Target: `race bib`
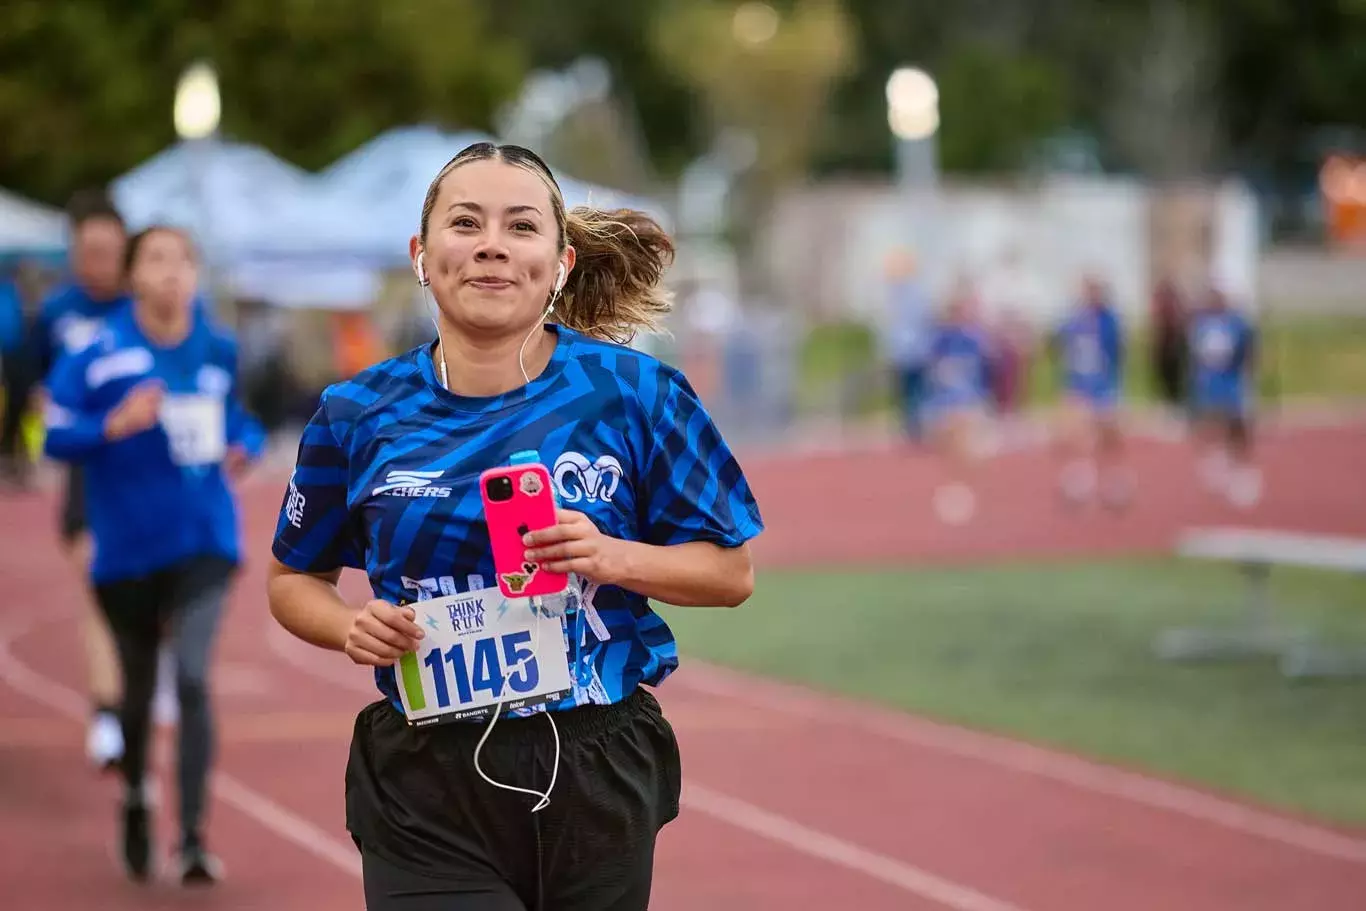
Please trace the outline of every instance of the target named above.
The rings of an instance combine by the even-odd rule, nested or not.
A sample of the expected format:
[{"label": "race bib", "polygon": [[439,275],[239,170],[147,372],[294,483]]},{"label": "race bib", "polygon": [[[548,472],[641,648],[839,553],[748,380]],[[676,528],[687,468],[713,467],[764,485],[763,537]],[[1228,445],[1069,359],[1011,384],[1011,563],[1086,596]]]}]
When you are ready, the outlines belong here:
[{"label": "race bib", "polygon": [[969,359],[950,355],[941,359],[933,368],[936,381],[941,388],[951,390],[960,390],[969,388],[971,384],[971,376],[972,364]]},{"label": "race bib", "polygon": [[493,710],[514,711],[560,700],[573,690],[561,617],[548,611],[534,612],[529,599],[506,599],[496,587],[410,603],[425,634],[420,649],[401,658],[397,669],[401,702],[410,725],[419,726],[488,716]]},{"label": "race bib", "polygon": [[1069,347],[1070,363],[1071,370],[1076,374],[1087,376],[1100,373],[1103,365],[1103,359],[1101,350],[1097,340],[1089,336],[1074,337]]},{"label": "race bib", "polygon": [[160,422],[168,437],[172,462],[183,467],[198,467],[222,463],[226,453],[226,419],[222,398],[202,395],[167,395],[163,400],[160,416]]},{"label": "race bib", "polygon": [[1234,350],[1234,341],[1230,333],[1221,329],[1210,329],[1203,333],[1198,343],[1199,357],[1206,366],[1213,368],[1222,368],[1230,361]]}]

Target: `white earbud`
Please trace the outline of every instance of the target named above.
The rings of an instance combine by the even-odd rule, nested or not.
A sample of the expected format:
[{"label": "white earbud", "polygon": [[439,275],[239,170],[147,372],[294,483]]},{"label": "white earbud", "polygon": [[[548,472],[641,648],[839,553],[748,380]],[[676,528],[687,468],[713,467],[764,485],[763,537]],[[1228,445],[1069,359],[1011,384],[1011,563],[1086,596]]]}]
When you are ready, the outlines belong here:
[{"label": "white earbud", "polygon": [[562,290],[567,278],[567,270],[564,264],[560,262],[558,269],[554,288],[554,292],[558,293]]},{"label": "white earbud", "polygon": [[418,280],[419,285],[425,287],[429,285],[429,280],[425,268],[425,252],[420,252],[416,259],[414,270]]}]

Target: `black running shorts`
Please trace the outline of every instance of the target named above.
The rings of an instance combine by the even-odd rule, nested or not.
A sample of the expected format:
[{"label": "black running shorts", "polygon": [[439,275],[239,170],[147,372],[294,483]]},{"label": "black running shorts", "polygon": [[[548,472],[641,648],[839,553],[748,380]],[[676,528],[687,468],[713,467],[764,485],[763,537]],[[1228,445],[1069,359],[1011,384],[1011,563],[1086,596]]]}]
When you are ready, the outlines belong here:
[{"label": "black running shorts", "polygon": [[[653,695],[639,688],[622,702],[611,706],[586,706],[554,714],[560,742],[559,774],[548,806],[533,815],[536,797],[495,788],[477,774],[472,756],[488,722],[460,722],[413,729],[387,701],[366,706],[356,720],[346,779],[347,827],[363,853],[368,911],[476,911],[644,911],[648,908],[656,834],[679,813],[681,767],[676,738]],[[480,756],[480,768],[495,781],[542,792],[548,787],[554,763],[554,740],[549,720],[542,714],[498,721]]]}]

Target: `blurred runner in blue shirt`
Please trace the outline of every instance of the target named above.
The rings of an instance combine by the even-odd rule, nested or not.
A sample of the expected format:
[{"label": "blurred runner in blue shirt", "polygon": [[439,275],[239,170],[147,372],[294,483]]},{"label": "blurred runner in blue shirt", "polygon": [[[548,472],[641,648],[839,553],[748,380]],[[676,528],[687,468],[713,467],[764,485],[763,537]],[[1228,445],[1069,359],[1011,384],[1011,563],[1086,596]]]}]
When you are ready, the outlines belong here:
[{"label": "blurred runner in blue shirt", "polygon": [[1256,329],[1243,313],[1233,306],[1222,289],[1212,288],[1206,293],[1205,304],[1194,316],[1189,327],[1191,408],[1197,436],[1203,449],[1202,471],[1206,484],[1238,506],[1252,506],[1261,498],[1261,474],[1252,460],[1252,413],[1257,345]]},{"label": "blurred runner in blue shirt", "polygon": [[0,279],[0,370],[2,374],[4,395],[3,424],[0,428],[0,482],[11,483],[19,487],[27,486],[31,466],[23,435],[23,418],[27,414],[33,375],[33,363],[28,350],[29,324],[18,282],[5,276]]},{"label": "blurred runner in blue shirt", "polygon": [[1113,508],[1127,507],[1132,494],[1132,479],[1123,464],[1123,441],[1119,417],[1126,349],[1123,323],[1103,283],[1094,275],[1083,277],[1080,300],[1056,333],[1056,350],[1062,362],[1063,401],[1060,448],[1065,461],[1060,478],[1060,491],[1068,504],[1079,505],[1100,489],[1105,504]]},{"label": "blurred runner in blue shirt", "polygon": [[152,855],[151,824],[145,781],[158,653],[164,637],[173,651],[179,705],[180,875],[186,883],[213,882],[219,867],[204,846],[202,819],[213,740],[208,683],[209,656],[227,590],[239,557],[237,514],[229,479],[260,454],[264,434],[238,403],[236,343],[195,311],[193,303],[198,275],[196,256],[187,237],[171,228],[151,228],[134,237],[128,248],[128,276],[134,303],[106,320],[86,348],[59,361],[49,379],[46,450],[51,457],[82,465],[87,477],[86,499],[95,555],[90,572],[99,605],[114,634],[125,687],[121,710],[125,752],[120,766],[127,787],[121,818],[120,853],[132,878],[146,879]]},{"label": "blurred runner in blue shirt", "polygon": [[965,281],[959,281],[931,334],[927,362],[928,389],[923,411],[924,419],[936,449],[945,459],[949,478],[935,490],[933,506],[940,519],[950,524],[961,524],[970,520],[976,512],[976,493],[973,485],[976,465],[985,451],[990,430],[991,347],[986,333],[980,322],[980,309],[975,290]]},{"label": "blurred runner in blue shirt", "polygon": [[[29,351],[37,382],[44,387],[54,366],[63,358],[80,352],[92,342],[103,321],[129,304],[124,285],[124,258],[127,240],[123,219],[103,192],[78,193],[68,204],[70,280],[54,289],[42,303],[30,336]],[[117,711],[122,689],[113,642],[103,617],[91,602],[88,606],[84,629],[89,687],[94,709],[85,744],[90,761],[100,768],[110,771],[122,757],[123,745]],[[86,579],[90,571],[91,545],[85,518],[84,476],[80,465],[67,466],[59,511],[60,539],[76,577]]]},{"label": "blurred runner in blue shirt", "polygon": [[884,338],[885,355],[894,374],[896,398],[900,405],[904,431],[910,439],[919,440],[923,434],[923,411],[926,394],[929,351],[935,328],[934,308],[929,294],[918,272],[918,267],[914,254],[905,250],[893,253],[887,264],[888,312]]}]

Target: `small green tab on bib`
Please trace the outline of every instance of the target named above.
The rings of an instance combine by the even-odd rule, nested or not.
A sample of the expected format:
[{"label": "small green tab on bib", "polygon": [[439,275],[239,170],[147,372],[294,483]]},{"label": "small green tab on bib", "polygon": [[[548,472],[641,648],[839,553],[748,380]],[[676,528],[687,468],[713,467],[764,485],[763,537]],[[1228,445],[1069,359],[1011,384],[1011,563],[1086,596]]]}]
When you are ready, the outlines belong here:
[{"label": "small green tab on bib", "polygon": [[414,711],[422,711],[427,707],[417,658],[415,653],[407,653],[400,658],[400,671],[402,684],[409,708]]}]

